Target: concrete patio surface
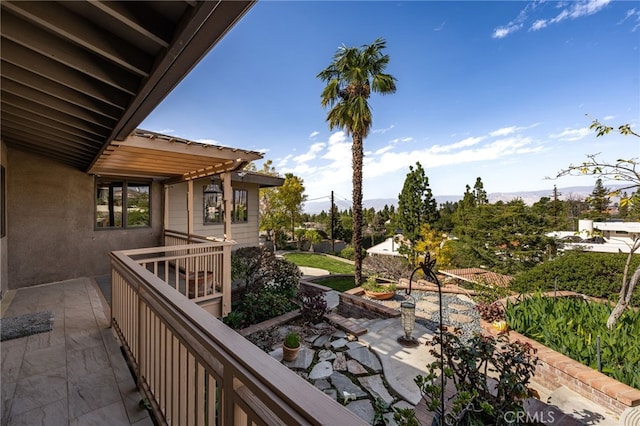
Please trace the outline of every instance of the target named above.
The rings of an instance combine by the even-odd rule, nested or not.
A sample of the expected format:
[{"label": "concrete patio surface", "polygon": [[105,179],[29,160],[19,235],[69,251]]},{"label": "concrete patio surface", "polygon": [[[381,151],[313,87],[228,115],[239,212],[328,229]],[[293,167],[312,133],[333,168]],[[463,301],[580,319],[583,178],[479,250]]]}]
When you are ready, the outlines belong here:
[{"label": "concrete patio surface", "polygon": [[2,426],[33,425],[124,425],[149,426],[154,425],[147,411],[139,406],[141,399],[109,323],[108,307],[94,281],[90,277],[71,280],[12,291],[2,301],[2,318],[46,311],[53,311],[54,322],[52,331],[0,342],[0,350],[2,354],[2,409]]}]

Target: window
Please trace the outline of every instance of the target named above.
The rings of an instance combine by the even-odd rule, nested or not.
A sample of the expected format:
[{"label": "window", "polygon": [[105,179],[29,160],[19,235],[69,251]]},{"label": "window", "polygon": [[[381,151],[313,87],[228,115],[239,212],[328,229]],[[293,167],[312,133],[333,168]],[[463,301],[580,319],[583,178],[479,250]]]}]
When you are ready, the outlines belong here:
[{"label": "window", "polygon": [[219,224],[223,223],[224,217],[223,210],[224,206],[223,199],[223,191],[218,183],[212,182],[212,183],[204,187],[203,191],[204,209],[203,224]]},{"label": "window", "polygon": [[233,191],[233,199],[232,222],[248,222],[248,214],[247,205],[248,193],[246,189],[237,189]]},{"label": "window", "polygon": [[[224,213],[223,190],[218,183],[213,182],[203,188],[203,198],[204,202],[203,215],[203,224],[222,224],[224,221]],[[233,222],[248,222],[248,212],[247,208],[248,202],[248,191],[245,189],[235,189],[233,192],[231,217]]]},{"label": "window", "polygon": [[114,179],[96,178],[96,228],[103,229],[116,229],[140,227],[146,227],[150,226],[150,194],[151,184],[145,183]]}]

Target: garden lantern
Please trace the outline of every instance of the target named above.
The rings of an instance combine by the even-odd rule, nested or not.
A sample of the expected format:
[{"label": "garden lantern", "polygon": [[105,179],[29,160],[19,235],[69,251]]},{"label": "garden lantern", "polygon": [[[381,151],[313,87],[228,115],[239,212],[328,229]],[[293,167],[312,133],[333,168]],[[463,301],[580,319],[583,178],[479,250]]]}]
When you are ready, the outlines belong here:
[{"label": "garden lantern", "polygon": [[405,335],[398,338],[397,341],[403,346],[409,347],[418,345],[418,341],[413,337],[411,335],[414,330],[415,326],[415,310],[416,308],[415,301],[411,300],[406,300],[401,303],[400,307],[401,313],[401,321],[402,325]]},{"label": "garden lantern", "polygon": [[401,312],[401,322],[405,335],[398,338],[397,340],[403,347],[414,347],[418,345],[418,340],[411,336],[411,335],[415,327],[415,315],[416,305],[415,300],[411,295],[413,275],[420,269],[422,269],[422,264],[414,269],[409,279],[409,287],[405,291],[408,298],[405,301],[401,302],[400,308]]}]

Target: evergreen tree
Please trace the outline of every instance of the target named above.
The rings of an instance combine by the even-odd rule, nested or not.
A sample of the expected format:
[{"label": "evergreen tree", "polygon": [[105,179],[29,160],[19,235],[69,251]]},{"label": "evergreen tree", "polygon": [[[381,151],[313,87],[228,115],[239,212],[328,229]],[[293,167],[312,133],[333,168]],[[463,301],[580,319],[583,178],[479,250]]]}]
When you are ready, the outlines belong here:
[{"label": "evergreen tree", "polygon": [[420,238],[421,228],[424,224],[434,225],[438,220],[437,202],[433,197],[432,192],[429,186],[429,182],[424,170],[418,161],[415,167],[410,166],[403,185],[403,188],[398,198],[398,221],[403,234],[404,239],[410,243],[411,247],[405,247],[406,253],[409,257],[410,262],[413,264],[415,259],[415,248],[416,244]]},{"label": "evergreen tree", "polygon": [[601,178],[597,178],[594,188],[591,194],[586,200],[591,208],[589,218],[596,220],[602,220],[608,218],[608,209],[610,202],[609,193],[610,193],[609,189],[604,187]]},{"label": "evergreen tree", "polygon": [[486,204],[488,203],[488,199],[486,191],[485,192],[484,187],[480,177],[477,177],[474,187],[474,191],[473,192],[476,205],[481,205]]}]

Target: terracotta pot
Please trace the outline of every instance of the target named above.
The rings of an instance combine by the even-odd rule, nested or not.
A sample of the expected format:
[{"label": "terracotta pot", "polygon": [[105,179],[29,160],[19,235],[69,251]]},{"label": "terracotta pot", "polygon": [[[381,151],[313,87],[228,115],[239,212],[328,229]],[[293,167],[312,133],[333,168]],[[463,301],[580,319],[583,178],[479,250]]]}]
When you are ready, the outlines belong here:
[{"label": "terracotta pot", "polygon": [[384,300],[392,298],[395,294],[395,291],[381,292],[373,292],[366,290],[365,291],[365,295],[373,299],[380,300]]},{"label": "terracotta pot", "polygon": [[295,348],[291,348],[287,347],[283,342],[282,348],[283,346],[283,360],[286,361],[292,361],[296,359],[298,355],[299,349],[300,351],[300,346],[299,346]]}]

